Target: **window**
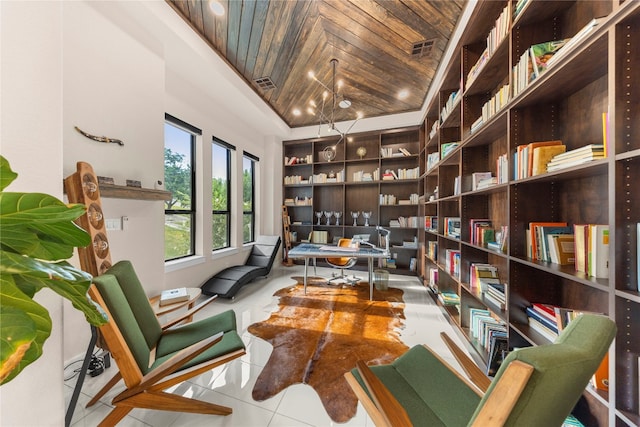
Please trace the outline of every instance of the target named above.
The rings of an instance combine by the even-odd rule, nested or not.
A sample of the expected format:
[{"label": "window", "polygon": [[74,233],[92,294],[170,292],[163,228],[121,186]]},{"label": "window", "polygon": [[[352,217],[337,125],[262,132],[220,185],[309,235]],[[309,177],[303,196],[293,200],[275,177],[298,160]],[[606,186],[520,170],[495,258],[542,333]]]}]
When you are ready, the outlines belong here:
[{"label": "window", "polygon": [[196,136],[202,134],[201,130],[165,113],[165,153],[164,157],[165,181],[165,187],[172,195],[171,200],[165,202],[165,261],[195,255],[195,146]]},{"label": "window", "polygon": [[236,149],[231,145],[215,137],[214,136],[212,146],[212,249],[215,250],[226,248],[230,246],[231,227],[231,152]]},{"label": "window", "polygon": [[255,163],[260,159],[246,152],[243,152],[243,243],[253,242],[255,239]]}]

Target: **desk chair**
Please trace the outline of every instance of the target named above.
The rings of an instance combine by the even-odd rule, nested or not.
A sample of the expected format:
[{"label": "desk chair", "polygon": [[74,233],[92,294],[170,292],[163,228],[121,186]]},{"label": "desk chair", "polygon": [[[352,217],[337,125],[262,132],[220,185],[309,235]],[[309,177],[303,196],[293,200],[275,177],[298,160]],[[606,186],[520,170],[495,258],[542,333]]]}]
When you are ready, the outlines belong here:
[{"label": "desk chair", "polygon": [[[357,263],[357,258],[353,257],[342,257],[338,258],[325,258],[326,262],[332,267],[340,269],[340,275],[335,275],[327,281],[330,283],[334,280],[343,279],[349,284],[353,286],[357,284],[361,280],[354,275],[350,279],[343,271],[352,267]],[[353,243],[351,239],[341,238],[338,242],[337,247],[359,247],[359,243]]]},{"label": "desk chair", "polygon": [[413,425],[444,426],[560,426],[572,410],[607,352],[616,332],[616,325],[610,318],[600,315],[584,314],[570,322],[553,344],[522,348],[511,352],[501,365],[494,379],[485,386],[478,386],[459,374],[437,355],[424,346],[416,346],[390,364],[369,367],[360,360],[355,369],[344,375],[376,426],[409,426]]},{"label": "desk chair", "polygon": [[[235,313],[231,310],[194,322],[177,327],[172,321],[164,330],[160,325],[130,261],[120,261],[103,274],[94,278],[89,293],[91,297],[108,315],[108,323],[100,327],[100,333],[118,366],[126,388],[111,400],[113,408],[100,425],[111,426],[116,424],[135,408],[223,415],[229,415],[233,409],[211,403],[165,392],[165,389],[219,366],[245,354],[245,347],[236,329]],[[212,297],[184,314],[191,315],[216,297]]]}]

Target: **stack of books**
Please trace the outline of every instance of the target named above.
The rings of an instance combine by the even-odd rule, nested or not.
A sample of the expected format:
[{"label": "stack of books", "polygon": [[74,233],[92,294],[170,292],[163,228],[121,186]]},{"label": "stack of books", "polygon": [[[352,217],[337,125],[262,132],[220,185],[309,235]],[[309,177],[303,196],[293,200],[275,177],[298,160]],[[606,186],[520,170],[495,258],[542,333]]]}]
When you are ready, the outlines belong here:
[{"label": "stack of books", "polygon": [[446,306],[458,306],[460,303],[460,298],[455,292],[447,291],[442,291],[438,293],[438,298],[441,303]]},{"label": "stack of books", "polygon": [[484,298],[492,304],[499,308],[501,310],[505,310],[507,305],[506,292],[506,284],[500,283],[490,283],[487,285],[487,289],[484,294]]},{"label": "stack of books", "polygon": [[528,319],[529,326],[551,342],[555,341],[558,336],[559,330],[555,312],[554,310],[554,306],[540,303],[534,303],[525,309]]},{"label": "stack of books", "polygon": [[547,169],[549,172],[569,167],[578,165],[592,161],[602,159],[606,157],[603,144],[590,144],[580,148],[555,155],[547,165]]},{"label": "stack of books", "polygon": [[490,264],[482,263],[472,263],[469,268],[470,270],[469,274],[470,288],[472,291],[476,291],[478,294],[486,292],[489,284],[500,284],[497,267]]}]

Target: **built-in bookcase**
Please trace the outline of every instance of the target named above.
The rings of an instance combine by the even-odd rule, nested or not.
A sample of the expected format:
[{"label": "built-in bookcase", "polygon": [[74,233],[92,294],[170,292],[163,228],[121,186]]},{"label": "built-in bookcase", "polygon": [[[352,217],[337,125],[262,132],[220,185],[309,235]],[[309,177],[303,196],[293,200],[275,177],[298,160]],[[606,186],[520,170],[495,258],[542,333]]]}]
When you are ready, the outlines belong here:
[{"label": "built-in bookcase", "polygon": [[[449,64],[445,64],[445,75],[436,96],[429,105],[423,126],[424,144],[421,148],[421,214],[427,224],[437,223],[437,227],[425,228],[420,237],[420,275],[437,302],[436,292],[453,291],[459,296],[460,305],[440,305],[468,342],[472,355],[481,366],[486,366],[488,353],[470,333],[473,309],[489,309],[494,317],[506,323],[510,348],[546,344],[550,340],[531,326],[524,308],[536,302],[578,310],[602,313],[616,320],[618,333],[609,362],[610,387],[608,391],[588,386],[574,414],[586,425],[640,425],[640,274],[639,270],[640,176],[640,139],[636,133],[640,120],[640,85],[634,71],[640,69],[640,2],[625,1],[529,1],[521,8],[522,1],[483,1],[478,4]],[[576,270],[573,265],[560,265],[533,259],[527,251],[529,223],[542,221],[575,224],[604,224],[609,226],[609,274],[599,279]],[[606,138],[607,157],[524,178],[517,178],[517,153],[530,142],[561,140],[568,152],[590,144],[603,144]],[[520,61],[534,44],[573,38],[595,18],[600,18],[590,31],[559,54],[535,79],[522,79]],[[471,287],[470,266],[481,262],[497,266],[501,281],[507,285],[506,306],[498,307],[480,290]],[[473,241],[470,220],[488,218],[495,230],[508,231],[503,245],[488,247]],[[508,18],[506,36],[487,50],[487,37],[503,12]],[[488,172],[500,178],[485,188],[474,185],[473,175]],[[460,217],[460,236],[450,236],[446,231],[446,218]],[[459,250],[457,272],[451,273],[446,256]],[[453,142],[461,143],[443,156],[443,149]],[[428,249],[437,247],[436,256]]]},{"label": "built-in bookcase", "polygon": [[[341,237],[352,237],[357,234],[370,234],[371,242],[377,245],[378,233],[375,228],[379,225],[391,230],[391,245],[392,261],[376,268],[394,268],[392,272],[402,274],[417,274],[420,270],[417,241],[418,237],[423,238],[421,223],[418,219],[419,209],[423,207],[418,198],[422,191],[421,171],[424,166],[422,152],[425,136],[421,126],[414,127],[352,134],[338,144],[339,137],[331,137],[291,141],[285,141],[283,148],[284,158],[283,175],[285,179],[283,192],[291,222],[290,231],[295,234],[292,246],[308,239],[312,232],[326,232],[328,244]],[[325,212],[337,212],[341,214],[338,225],[335,215],[331,217],[328,224]],[[291,157],[304,158],[303,163],[291,162]],[[363,211],[371,214],[366,227]],[[359,212],[355,225],[351,212]],[[366,269],[366,261],[361,261],[358,267]],[[323,212],[319,225],[316,212]],[[302,176],[300,182],[293,180],[292,176]],[[397,225],[399,219],[408,221]],[[333,152],[326,156],[327,149]]]}]

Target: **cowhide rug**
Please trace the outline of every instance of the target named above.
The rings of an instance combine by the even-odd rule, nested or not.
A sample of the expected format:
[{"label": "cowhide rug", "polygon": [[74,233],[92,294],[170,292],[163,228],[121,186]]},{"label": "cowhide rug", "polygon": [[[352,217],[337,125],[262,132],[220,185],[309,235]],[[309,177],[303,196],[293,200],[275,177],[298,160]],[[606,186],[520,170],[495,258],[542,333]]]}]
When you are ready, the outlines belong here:
[{"label": "cowhide rug", "polygon": [[400,341],[398,331],[403,325],[404,314],[403,291],[392,287],[385,291],[374,290],[374,300],[369,302],[369,286],[366,282],[353,287],[346,285],[328,285],[322,280],[308,280],[307,295],[303,291],[302,278],[294,277],[299,283],[278,291],[273,295],[279,297],[279,308],[268,320],[250,325],[248,331],[273,345],[273,351],[266,365],[258,378],[252,393],[254,399],[260,401],[271,398],[292,384],[303,383],[312,386],[319,396],[328,414],[333,421],[343,423],[355,416],[358,401],[342,375],[355,367],[357,360],[363,360],[370,364],[388,364],[409,348]]}]

